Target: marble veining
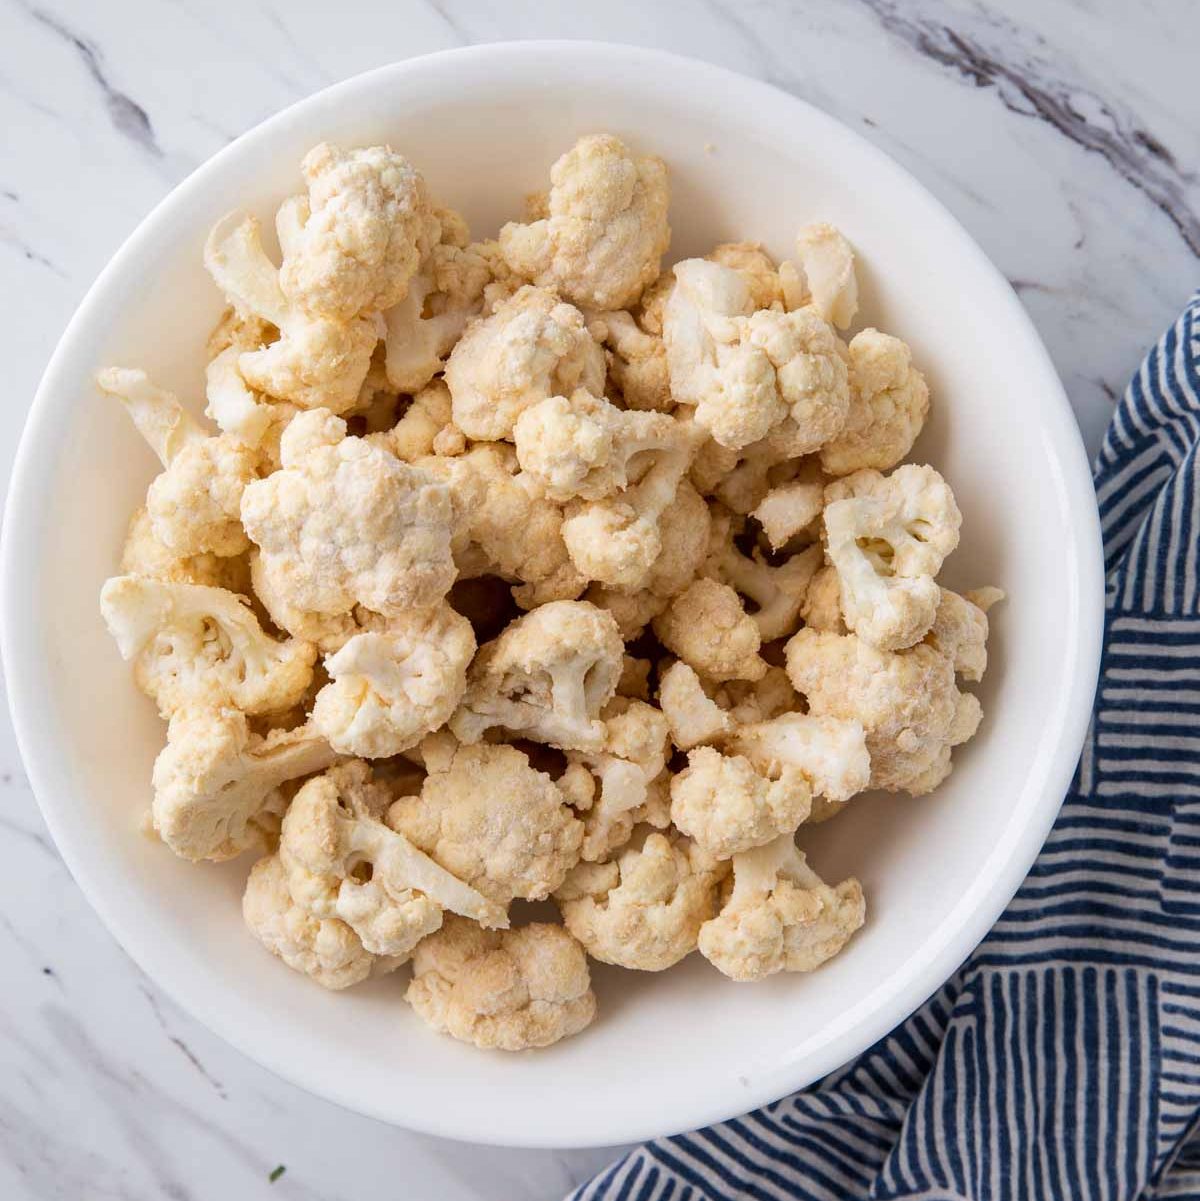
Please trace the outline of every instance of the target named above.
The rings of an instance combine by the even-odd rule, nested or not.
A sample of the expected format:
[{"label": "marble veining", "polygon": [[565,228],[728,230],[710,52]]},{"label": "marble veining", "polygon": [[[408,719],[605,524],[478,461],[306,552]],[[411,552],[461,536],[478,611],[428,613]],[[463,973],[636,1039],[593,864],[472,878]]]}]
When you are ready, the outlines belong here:
[{"label": "marble veining", "polygon": [[[605,5],[477,0],[338,0],[104,0],[0,0],[0,253],[7,403],[0,419],[0,473],[6,481],[29,399],[63,325],[109,254],[167,190],[233,137],[281,107],[334,81],[398,58],[471,42],[530,37],[579,37],[632,42],[695,55],[767,80],[828,110],[899,159],[948,205],[1005,273],[1035,321],[1065,382],[1090,451],[1095,450],[1114,400],[1140,355],[1200,281],[1200,111],[1194,97],[1194,53],[1200,42],[1200,7],[1184,1],[1007,0],[1003,6],[975,0],[609,0]],[[6,717],[0,717],[0,1194],[8,1199],[192,1201],[215,1197],[349,1200],[367,1196],[455,1201],[558,1197],[610,1159],[611,1151],[527,1152],[458,1145],[395,1130],[309,1097],[260,1069],[187,1017],[125,958],[75,887],[38,815]]]}]

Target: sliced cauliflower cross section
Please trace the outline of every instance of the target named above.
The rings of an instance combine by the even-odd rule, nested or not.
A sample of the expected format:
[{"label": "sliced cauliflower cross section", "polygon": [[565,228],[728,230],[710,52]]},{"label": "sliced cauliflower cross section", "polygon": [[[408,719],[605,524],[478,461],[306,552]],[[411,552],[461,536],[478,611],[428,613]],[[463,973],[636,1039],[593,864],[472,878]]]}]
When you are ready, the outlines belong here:
[{"label": "sliced cauliflower cross section", "polygon": [[466,743],[478,743],[488,729],[499,728],[565,749],[602,750],[607,732],[599,711],[612,699],[621,674],[624,645],[612,616],[585,601],[559,601],[543,605],[511,623],[496,639],[481,648],[470,669],[467,689],[450,725],[456,736]]},{"label": "sliced cauliflower cross section", "polygon": [[288,609],[334,616],[349,613],[357,603],[386,617],[398,616],[408,608],[434,606],[449,589],[456,575],[451,549],[454,518],[448,486],[366,440],[346,435],[346,423],[323,409],[299,414],[286,428],[281,441],[282,469],[246,488],[242,501],[242,515],[248,534],[259,547],[266,603],[277,623],[290,629]]},{"label": "sliced cauliflower cross section", "polygon": [[531,767],[527,755],[510,746],[483,744],[458,748],[446,769],[430,772],[419,794],[396,801],[389,810],[388,823],[453,874],[493,901],[505,904],[515,898],[542,900],[560,885],[567,871],[578,861],[584,827],[567,806],[564,797],[548,775]]},{"label": "sliced cauliflower cross section", "polygon": [[585,952],[563,927],[539,922],[503,932],[485,930],[465,920],[449,917],[440,931],[419,944],[413,959],[414,975],[405,997],[419,1017],[433,1029],[481,1048],[514,1051],[547,1046],[584,1029],[594,1019],[596,1008]]},{"label": "sliced cauliflower cross section", "polygon": [[370,758],[383,758],[401,753],[444,724],[454,712],[465,689],[467,668],[476,648],[471,623],[444,603],[429,609],[410,610],[390,620],[384,629],[356,634],[324,664],[332,681],[319,691],[312,712],[313,724],[339,752]]},{"label": "sliced cauliflower cross section", "polygon": [[865,903],[858,879],[850,878],[831,888],[807,865],[791,834],[784,834],[774,841],[733,857],[734,886],[729,898],[719,915],[701,928],[698,941],[701,954],[724,974],[738,981],[756,981],[781,971],[811,971],[841,951],[865,920]]},{"label": "sliced cauliflower cross section", "polygon": [[941,593],[933,578],[958,542],[961,517],[950,488],[932,467],[906,464],[886,477],[868,469],[828,485],[823,519],[828,557],[839,576],[842,612],[847,626],[870,644],[885,650],[903,649],[922,639],[933,624]]},{"label": "sliced cauliflower cross section", "polygon": [[502,227],[499,244],[510,267],[517,273],[557,292],[574,303],[601,309],[626,309],[636,302],[643,291],[659,275],[660,261],[669,244],[667,169],[661,158],[634,155],[620,139],[609,135],[584,136],[552,166],[546,217],[527,225],[511,223]]}]

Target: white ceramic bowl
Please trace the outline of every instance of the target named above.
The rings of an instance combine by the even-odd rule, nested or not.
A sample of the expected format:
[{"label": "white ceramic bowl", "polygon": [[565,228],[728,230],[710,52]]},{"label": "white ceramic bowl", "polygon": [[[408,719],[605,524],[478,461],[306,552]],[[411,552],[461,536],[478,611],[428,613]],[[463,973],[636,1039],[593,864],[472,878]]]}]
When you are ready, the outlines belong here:
[{"label": "white ceramic bowl", "polygon": [[[416,59],[355,78],[296,105],[238,140],[193,174],[148,217],[109,264],[76,313],[45,374],[20,447],[3,534],[3,647],[20,745],[45,817],[75,878],[128,953],[182,1005],[255,1060],[315,1093],[389,1122],[448,1136],[500,1144],[554,1146],[614,1143],[696,1127],[770,1101],[834,1069],[891,1029],[943,982],[982,937],[1033,862],[1067,788],[1089,714],[1098,659],[1102,596],[1098,530],[1089,471],[1069,406],[1043,347],[1010,287],[951,216],[898,165],[828,116],[777,90],[698,62],[614,45],[542,42],[477,47]],[[673,257],[702,253],[721,240],[754,238],[784,256],[800,223],[820,218],[838,222],[859,252],[864,320],[908,339],[931,384],[935,413],[914,454],[947,474],[964,511],[964,539],[946,571],[951,585],[1001,584],[1011,597],[994,615],[993,666],[981,691],[986,721],[946,784],[928,799],[862,798],[810,840],[812,862],[825,876],[860,875],[869,901],[869,922],[840,956],[816,973],[736,986],[696,956],[662,976],[596,970],[601,1017],[588,1032],[548,1051],[515,1056],[479,1052],[427,1031],[402,1001],[395,977],[335,995],[310,985],[265,952],[242,928],[238,899],[248,863],[190,867],[138,832],[163,728],[118,656],[97,612],[100,583],[115,570],[126,521],[157,467],[118,406],[97,396],[90,379],[101,364],[140,364],[184,395],[200,395],[203,341],[222,306],[200,263],[205,232],[229,208],[251,206],[267,221],[278,201],[298,186],[297,161],[314,142],[392,143],[419,164],[439,197],[463,210],[478,233],[494,231],[578,134],[608,130],[668,159],[672,180]]]}]

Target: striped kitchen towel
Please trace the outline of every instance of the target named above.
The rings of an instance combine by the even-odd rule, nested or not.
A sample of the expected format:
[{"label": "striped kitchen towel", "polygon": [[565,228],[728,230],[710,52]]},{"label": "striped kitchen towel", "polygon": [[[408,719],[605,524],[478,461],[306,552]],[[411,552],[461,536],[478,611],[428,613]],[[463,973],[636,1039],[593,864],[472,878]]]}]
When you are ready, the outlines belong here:
[{"label": "striped kitchen towel", "polygon": [[1007,911],[960,972],[908,1021],[857,1059],[813,1086],[741,1119],[643,1146],[573,1194],[575,1201],[710,1201],[729,1198],[797,1201],[910,1198],[982,1201],[1089,1201],[1200,1197],[1200,570],[1200,476],[1200,293],[1146,359],[1117,408],[1095,469],[1106,551],[1107,615],[1101,678],[1093,719],[1071,791],[1042,853]]}]

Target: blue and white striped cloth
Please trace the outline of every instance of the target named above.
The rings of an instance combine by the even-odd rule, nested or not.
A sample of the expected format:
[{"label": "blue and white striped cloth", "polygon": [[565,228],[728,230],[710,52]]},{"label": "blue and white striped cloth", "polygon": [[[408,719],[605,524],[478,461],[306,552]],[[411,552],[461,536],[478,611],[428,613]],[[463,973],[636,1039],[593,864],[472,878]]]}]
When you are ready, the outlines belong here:
[{"label": "blue and white striped cloth", "polygon": [[844,1068],[797,1094],[738,1120],[643,1146],[574,1194],[574,1201],[844,1201],[863,1198],[992,1201],[1094,1201],[1200,1197],[1200,570],[1200,475],[1200,299],[1200,293],[1148,356],[1119,404],[1096,465],[1096,483],[1105,539],[1108,592],[1105,646],[1095,713],[1073,786],[1045,848],[1009,908],[960,973],[896,1031]]}]

